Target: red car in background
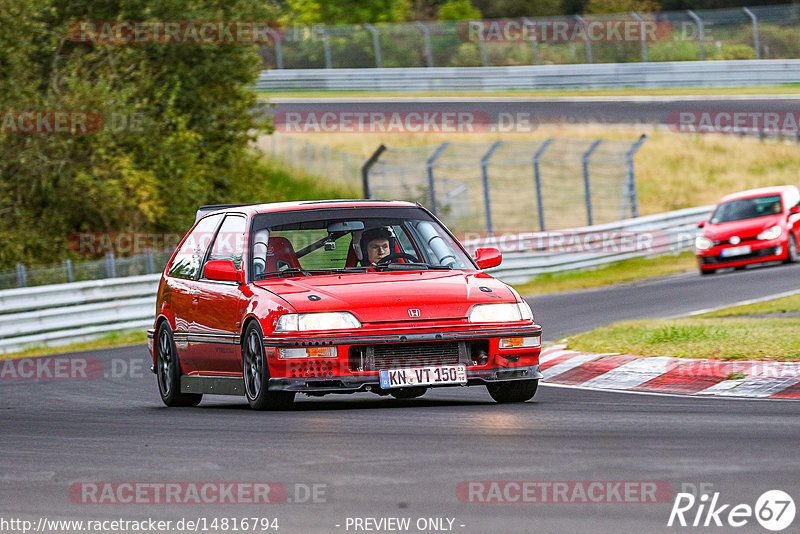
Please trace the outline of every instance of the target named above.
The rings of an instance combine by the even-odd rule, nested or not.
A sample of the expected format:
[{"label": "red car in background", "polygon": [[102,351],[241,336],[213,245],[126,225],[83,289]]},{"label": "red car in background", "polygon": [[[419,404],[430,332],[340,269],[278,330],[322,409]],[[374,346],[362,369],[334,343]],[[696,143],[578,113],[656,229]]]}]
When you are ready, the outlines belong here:
[{"label": "red car in background", "polygon": [[745,191],[725,196],[717,205],[708,221],[698,224],[702,231],[695,241],[695,250],[701,274],[710,274],[721,268],[729,267],[740,268],[753,263],[772,261],[796,262],[798,258],[798,243],[800,239],[800,192],[796,186],[787,185]]},{"label": "red car in background", "polygon": [[534,323],[532,310],[514,289],[481,271],[502,262],[498,249],[478,249],[473,260],[450,232],[427,210],[413,202],[355,201],[298,202],[201,208],[194,228],[186,235],[166,267],[159,286],[155,324],[148,334],[150,351],[162,401],[169,406],[197,405],[205,394],[244,395],[253,409],[289,408],[298,392],[313,396],[335,393],[369,392],[401,398],[416,398],[432,387],[484,385],[497,402],[523,402],[533,397],[542,376],[538,363],[542,328]]}]

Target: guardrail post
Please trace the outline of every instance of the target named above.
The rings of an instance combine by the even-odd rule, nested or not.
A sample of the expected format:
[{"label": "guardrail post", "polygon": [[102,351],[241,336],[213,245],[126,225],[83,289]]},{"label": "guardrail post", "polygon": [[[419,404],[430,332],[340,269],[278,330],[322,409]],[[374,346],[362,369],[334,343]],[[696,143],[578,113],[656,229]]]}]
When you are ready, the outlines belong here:
[{"label": "guardrail post", "polygon": [[330,47],[329,36],[326,30],[323,26],[319,26],[315,29],[322,37],[323,41],[324,55],[325,57],[326,69],[332,69],[332,56]]},{"label": "guardrail post", "polygon": [[430,29],[426,25],[418,21],[414,23],[421,29],[423,33],[425,53],[427,65],[429,67],[433,67],[434,65],[430,33]]},{"label": "guardrail post", "polygon": [[67,258],[67,259],[62,260],[62,265],[64,268],[66,276],[68,282],[74,282],[74,277],[73,268],[72,264],[71,259]]},{"label": "guardrail post", "polygon": [[437,215],[438,208],[436,199],[435,184],[435,180],[433,170],[435,162],[443,152],[450,144],[450,142],[445,142],[439,145],[431,156],[426,162],[426,166],[431,203],[430,209],[433,214]]},{"label": "guardrail post", "polygon": [[25,265],[21,264],[16,264],[17,278],[17,283],[18,287],[27,287],[27,274],[26,270]]},{"label": "guardrail post", "polygon": [[270,28],[266,32],[273,38],[275,46],[276,62],[277,69],[283,69],[283,58],[281,40],[282,38],[278,32]]},{"label": "guardrail post", "polygon": [[531,22],[527,17],[522,17],[523,22],[528,25],[532,27],[534,31],[533,36],[532,44],[533,58],[533,64],[540,64],[539,42],[538,32],[536,29],[536,25]]},{"label": "guardrail post", "polygon": [[699,16],[691,10],[687,10],[687,14],[691,17],[697,26],[698,32],[698,42],[699,60],[705,60],[704,40],[704,28],[703,23]]},{"label": "guardrail post", "polygon": [[645,22],[643,18],[636,12],[631,12],[631,14],[640,24],[640,30],[641,38],[640,36],[641,44],[641,54],[643,62],[648,62],[648,47],[647,42],[645,36]]},{"label": "guardrail post", "polygon": [[584,183],[584,188],[586,209],[588,225],[593,225],[592,203],[591,194],[589,170],[589,159],[598,146],[602,143],[603,139],[596,140],[582,156],[582,163]]},{"label": "guardrail post", "polygon": [[364,27],[371,33],[373,42],[373,48],[375,63],[376,68],[382,68],[382,58],[378,30],[371,24],[364,24]]},{"label": "guardrail post", "polygon": [[114,253],[110,252],[105,254],[105,262],[107,278],[116,278],[116,271],[115,258]]},{"label": "guardrail post", "polygon": [[631,208],[631,217],[635,218],[639,216],[638,207],[638,198],[635,180],[635,175],[633,157],[648,137],[643,133],[640,138],[635,142],[625,155],[626,167],[626,197],[623,201],[622,210],[622,215],[621,219],[625,219],[626,204],[629,204]]},{"label": "guardrail post", "polygon": [[482,66],[484,67],[488,66],[488,54],[486,46],[486,42],[482,39],[478,41],[478,45],[480,53]]},{"label": "guardrail post", "polygon": [[361,169],[362,185],[364,198],[368,199],[372,198],[370,189],[369,178],[369,172],[371,168],[378,160],[381,155],[387,148],[384,144],[381,144],[364,164]]},{"label": "guardrail post", "polygon": [[534,172],[534,176],[537,199],[537,206],[540,230],[541,231],[545,231],[545,226],[544,209],[542,197],[541,177],[540,174],[539,162],[540,158],[555,139],[553,138],[547,138],[535,153],[532,160]]},{"label": "guardrail post", "polygon": [[156,273],[153,254],[153,249],[148,247],[145,251],[144,254],[146,274]]},{"label": "guardrail post", "polygon": [[742,9],[750,18],[752,22],[753,36],[754,41],[755,57],[757,59],[761,59],[759,37],[758,20],[755,14],[747,7],[743,7]]},{"label": "guardrail post", "polygon": [[583,17],[579,15],[574,15],[575,19],[580,23],[581,23],[584,29],[585,39],[586,62],[590,64],[593,63],[593,56],[591,43],[591,39],[589,35],[589,30],[588,25]]},{"label": "guardrail post", "polygon": [[484,198],[484,206],[488,236],[493,236],[493,226],[488,174],[488,164],[490,159],[497,149],[502,145],[503,141],[499,140],[494,142],[486,153],[481,159],[480,163],[481,167]]}]

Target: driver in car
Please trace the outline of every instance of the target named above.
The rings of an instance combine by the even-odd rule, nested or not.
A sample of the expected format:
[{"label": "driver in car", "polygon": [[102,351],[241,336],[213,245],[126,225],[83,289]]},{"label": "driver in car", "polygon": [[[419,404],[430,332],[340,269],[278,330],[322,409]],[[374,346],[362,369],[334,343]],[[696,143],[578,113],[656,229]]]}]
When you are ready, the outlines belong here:
[{"label": "driver in car", "polygon": [[383,258],[390,254],[390,244],[392,235],[388,228],[384,227],[377,227],[364,232],[360,240],[362,248],[362,257],[366,259],[365,263],[368,265],[375,265]]}]

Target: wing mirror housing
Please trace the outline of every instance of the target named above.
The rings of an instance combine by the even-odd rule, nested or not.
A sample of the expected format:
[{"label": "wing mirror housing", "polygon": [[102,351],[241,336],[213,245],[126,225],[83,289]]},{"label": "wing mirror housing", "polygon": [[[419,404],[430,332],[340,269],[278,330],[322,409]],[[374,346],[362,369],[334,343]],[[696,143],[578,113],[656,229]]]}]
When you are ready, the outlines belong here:
[{"label": "wing mirror housing", "polygon": [[502,262],[502,253],[496,248],[478,248],[475,252],[475,261],[480,269],[485,269],[497,266]]},{"label": "wing mirror housing", "polygon": [[698,228],[702,228],[706,225],[706,221],[700,221],[697,225]]},{"label": "wing mirror housing", "polygon": [[790,214],[796,214],[800,213],[800,205],[796,205],[792,207],[791,207],[789,211]]},{"label": "wing mirror housing", "polygon": [[204,269],[204,275],[207,279],[219,281],[230,281],[238,283],[240,285],[244,285],[244,272],[241,270],[237,270],[232,260],[211,260],[206,263]]}]

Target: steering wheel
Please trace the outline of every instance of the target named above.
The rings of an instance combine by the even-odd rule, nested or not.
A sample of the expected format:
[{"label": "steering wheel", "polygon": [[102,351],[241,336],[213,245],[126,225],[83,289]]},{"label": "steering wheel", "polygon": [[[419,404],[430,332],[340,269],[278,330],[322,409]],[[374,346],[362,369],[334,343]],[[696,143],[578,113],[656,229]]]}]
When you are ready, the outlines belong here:
[{"label": "steering wheel", "polygon": [[386,264],[399,259],[404,259],[408,260],[413,263],[419,263],[419,259],[414,256],[410,254],[398,252],[394,252],[387,255],[380,259],[376,264],[379,265]]}]

